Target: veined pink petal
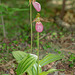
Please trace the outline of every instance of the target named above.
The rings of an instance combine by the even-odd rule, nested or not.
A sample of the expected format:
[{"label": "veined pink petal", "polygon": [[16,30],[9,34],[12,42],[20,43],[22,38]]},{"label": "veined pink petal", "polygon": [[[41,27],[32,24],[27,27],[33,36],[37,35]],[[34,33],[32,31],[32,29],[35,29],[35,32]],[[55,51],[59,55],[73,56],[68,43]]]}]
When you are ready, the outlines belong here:
[{"label": "veined pink petal", "polygon": [[37,12],[40,12],[41,11],[41,7],[40,3],[36,2],[32,2],[33,5]]},{"label": "veined pink petal", "polygon": [[42,32],[43,30],[43,26],[41,22],[36,22],[36,24],[35,28],[37,32]]}]

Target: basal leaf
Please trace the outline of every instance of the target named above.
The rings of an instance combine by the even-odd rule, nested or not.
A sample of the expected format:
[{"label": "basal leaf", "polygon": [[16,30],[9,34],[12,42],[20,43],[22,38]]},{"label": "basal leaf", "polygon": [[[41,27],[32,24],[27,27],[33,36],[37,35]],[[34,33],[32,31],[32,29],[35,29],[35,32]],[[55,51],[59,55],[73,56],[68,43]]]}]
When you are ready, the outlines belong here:
[{"label": "basal leaf", "polygon": [[[28,74],[31,75],[37,75],[37,71],[38,73],[37,69],[38,65],[36,62],[31,68],[27,70]],[[42,71],[40,64],[39,67],[39,73],[43,72]]]},{"label": "basal leaf", "polygon": [[19,64],[17,70],[17,75],[21,75],[29,69],[36,63],[37,59],[35,55],[28,54],[26,58],[22,59],[22,60]]},{"label": "basal leaf", "polygon": [[40,75],[48,75],[48,74],[59,70],[55,69],[51,69],[49,70],[45,72],[45,71],[39,74]]},{"label": "basal leaf", "polygon": [[14,57],[17,61],[19,63],[22,59],[26,57],[27,55],[25,52],[21,51],[13,51],[12,53]]},{"label": "basal leaf", "polygon": [[46,56],[41,60],[39,62],[40,65],[43,66],[53,62],[57,60],[62,59],[62,56],[53,54],[49,54]]}]

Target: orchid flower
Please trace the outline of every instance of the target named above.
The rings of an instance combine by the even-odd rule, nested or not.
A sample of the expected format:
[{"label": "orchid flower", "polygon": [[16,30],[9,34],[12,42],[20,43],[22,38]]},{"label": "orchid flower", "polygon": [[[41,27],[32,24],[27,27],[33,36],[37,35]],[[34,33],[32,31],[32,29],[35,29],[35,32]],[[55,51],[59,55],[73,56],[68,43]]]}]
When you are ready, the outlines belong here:
[{"label": "orchid flower", "polygon": [[34,0],[33,1],[32,3],[37,12],[40,12],[41,11],[41,7],[40,3],[39,3]]},{"label": "orchid flower", "polygon": [[43,30],[43,26],[41,22],[36,22],[36,26],[35,27],[37,32],[42,32]]},{"label": "orchid flower", "polygon": [[37,13],[36,20],[36,24],[35,28],[37,32],[42,32],[43,30],[43,26],[41,22],[40,21],[40,15],[41,14]]},{"label": "orchid flower", "polygon": [[39,12],[41,11],[41,7],[40,3],[36,2],[36,0],[29,0],[29,5],[30,5],[32,1],[32,4],[38,13]]}]

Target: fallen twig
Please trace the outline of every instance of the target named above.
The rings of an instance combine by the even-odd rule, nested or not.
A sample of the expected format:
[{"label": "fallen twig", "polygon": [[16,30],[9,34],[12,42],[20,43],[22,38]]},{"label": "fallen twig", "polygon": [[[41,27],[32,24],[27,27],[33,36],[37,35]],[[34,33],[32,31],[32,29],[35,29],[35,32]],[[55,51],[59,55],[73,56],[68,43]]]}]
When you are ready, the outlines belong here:
[{"label": "fallen twig", "polygon": [[41,37],[38,39],[40,40],[49,35],[51,34],[49,33],[47,34],[45,34]]},{"label": "fallen twig", "polygon": [[59,49],[62,51],[70,52],[75,54],[75,50],[71,50],[65,49]]}]

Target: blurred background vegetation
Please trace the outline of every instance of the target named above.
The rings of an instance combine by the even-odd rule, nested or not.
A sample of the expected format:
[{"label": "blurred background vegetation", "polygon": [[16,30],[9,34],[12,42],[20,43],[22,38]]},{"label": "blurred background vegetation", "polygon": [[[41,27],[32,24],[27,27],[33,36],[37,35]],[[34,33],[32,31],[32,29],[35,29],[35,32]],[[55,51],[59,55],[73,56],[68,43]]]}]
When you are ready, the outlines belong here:
[{"label": "blurred background vegetation", "polygon": [[[0,6],[0,11],[1,11],[4,18],[5,31],[6,33],[7,38],[11,38],[13,37],[20,36],[21,38],[22,34],[24,38],[27,33],[29,34],[30,32],[30,28],[29,13],[29,1],[27,0],[18,0],[14,1],[16,0],[10,0],[12,1],[9,0],[5,1],[7,0],[2,0],[2,2]],[[51,28],[51,24],[53,26],[57,24],[55,23],[54,22],[56,17],[57,17],[63,16],[63,13],[65,13],[64,22],[65,20],[68,21],[70,20],[71,25],[72,24],[71,19],[68,20],[69,17],[73,17],[75,15],[71,15],[73,14],[72,12],[75,12],[75,11],[73,11],[74,9],[74,4],[73,0],[71,1],[69,0],[65,1],[66,6],[63,6],[63,0],[39,0],[41,1],[37,0],[39,3],[40,1],[40,3],[42,7],[42,11],[40,12],[41,16],[44,20],[43,25],[44,25],[44,31],[42,32],[46,32],[45,30],[47,30],[51,31],[55,29],[50,30],[52,29],[48,29]],[[4,26],[0,25],[0,36],[1,38],[3,35],[3,27]],[[33,7],[33,21],[35,17],[36,19],[36,15],[37,13]],[[33,22],[33,31],[35,31],[35,26]],[[0,19],[0,24],[2,23],[1,17]],[[46,20],[48,20],[51,22],[46,22]],[[61,25],[58,26],[62,27]],[[65,7],[64,8],[64,9],[61,8]],[[64,10],[66,11],[61,11]],[[75,20],[74,17],[73,19]],[[26,9],[28,10],[25,10]]]}]

